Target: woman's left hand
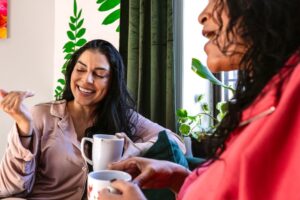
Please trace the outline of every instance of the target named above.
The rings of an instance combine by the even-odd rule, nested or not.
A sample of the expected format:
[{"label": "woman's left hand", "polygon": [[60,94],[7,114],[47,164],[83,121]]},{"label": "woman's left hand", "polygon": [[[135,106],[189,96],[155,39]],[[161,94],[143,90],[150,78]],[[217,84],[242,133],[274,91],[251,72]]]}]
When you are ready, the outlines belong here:
[{"label": "woman's left hand", "polygon": [[145,196],[143,194],[140,189],[136,184],[129,182],[128,182],[121,180],[117,180],[113,182],[112,181],[111,186],[114,188],[118,190],[121,194],[115,194],[108,191],[110,190],[106,189],[102,190],[99,195],[99,199],[104,200],[146,200]]}]

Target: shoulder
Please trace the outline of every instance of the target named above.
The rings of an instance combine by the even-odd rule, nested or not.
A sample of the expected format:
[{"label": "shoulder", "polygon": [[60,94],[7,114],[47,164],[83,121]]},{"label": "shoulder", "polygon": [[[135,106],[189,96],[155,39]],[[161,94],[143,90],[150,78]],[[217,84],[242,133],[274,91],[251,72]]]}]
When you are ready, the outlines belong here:
[{"label": "shoulder", "polygon": [[65,110],[66,105],[66,101],[64,100],[61,100],[57,101],[52,101],[44,103],[42,103],[35,105],[32,109],[32,113],[33,117],[38,117],[54,115],[53,116],[59,115],[63,115]]},{"label": "shoulder", "polygon": [[153,122],[147,118],[145,117],[141,114],[135,111],[133,111],[131,115],[130,121],[135,124],[140,126],[141,125],[145,124],[146,123],[155,123]]}]

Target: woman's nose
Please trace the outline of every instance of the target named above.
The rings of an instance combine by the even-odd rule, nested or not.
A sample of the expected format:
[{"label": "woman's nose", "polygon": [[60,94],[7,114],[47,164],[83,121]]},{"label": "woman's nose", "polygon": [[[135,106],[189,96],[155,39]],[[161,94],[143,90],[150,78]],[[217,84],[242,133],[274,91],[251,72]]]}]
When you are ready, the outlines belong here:
[{"label": "woman's nose", "polygon": [[205,25],[203,24],[208,20],[208,16],[207,13],[203,12],[199,14],[198,19],[198,20],[201,25]]},{"label": "woman's nose", "polygon": [[88,83],[91,83],[92,84],[94,80],[93,79],[93,74],[91,73],[87,73],[86,77],[84,78],[87,80],[84,80]]}]

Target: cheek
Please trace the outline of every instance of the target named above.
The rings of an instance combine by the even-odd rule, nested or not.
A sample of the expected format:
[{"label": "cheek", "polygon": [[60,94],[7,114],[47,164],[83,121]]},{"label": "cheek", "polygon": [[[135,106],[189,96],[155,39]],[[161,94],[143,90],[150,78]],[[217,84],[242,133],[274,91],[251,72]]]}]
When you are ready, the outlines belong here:
[{"label": "cheek", "polygon": [[71,87],[73,87],[75,83],[74,82],[74,75],[71,75],[70,82]]},{"label": "cheek", "polygon": [[109,81],[104,81],[102,82],[97,84],[98,91],[101,93],[106,95],[109,89]]}]

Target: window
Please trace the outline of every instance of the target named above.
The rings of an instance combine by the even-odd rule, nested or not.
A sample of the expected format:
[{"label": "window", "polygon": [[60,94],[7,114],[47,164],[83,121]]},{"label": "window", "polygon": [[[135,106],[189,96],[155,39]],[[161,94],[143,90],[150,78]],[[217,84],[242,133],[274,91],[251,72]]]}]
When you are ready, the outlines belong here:
[{"label": "window", "polygon": [[[176,72],[176,109],[180,108],[184,108],[191,114],[197,114],[200,110],[199,104],[195,103],[195,97],[200,94],[204,94],[204,101],[209,103],[210,108],[214,110],[216,102],[222,101],[230,99],[232,96],[231,92],[218,86],[214,86],[208,81],[201,78],[191,70],[191,62],[192,58],[198,58],[205,66],[206,62],[206,55],[204,51],[204,46],[207,41],[207,39],[202,36],[202,25],[199,24],[198,19],[200,12],[204,9],[208,2],[208,0],[174,0],[174,14],[175,18],[174,29],[174,49]],[[237,71],[227,72],[216,74],[217,78],[227,85],[234,87],[237,79]]]},{"label": "window", "polygon": [[[225,72],[221,73],[221,80],[224,84],[229,86],[233,88],[236,88],[237,75],[237,71],[232,71],[228,72]],[[219,100],[226,101],[230,99],[231,99],[233,94],[228,90],[223,88],[221,88],[221,99]]]},{"label": "window", "polygon": [[195,103],[195,97],[200,94],[204,94],[205,101],[209,102],[212,98],[211,91],[212,89],[209,82],[203,79],[202,79],[191,70],[191,66],[192,58],[196,58],[205,64],[206,62],[206,55],[203,49],[207,39],[202,36],[202,27],[197,20],[200,13],[205,7],[208,1],[209,0],[190,0],[186,1],[182,0],[174,0],[174,14],[175,18],[174,25],[174,49],[176,72],[176,100],[177,102],[176,109],[181,108],[185,108],[189,113],[197,114],[200,110],[199,105]]}]

